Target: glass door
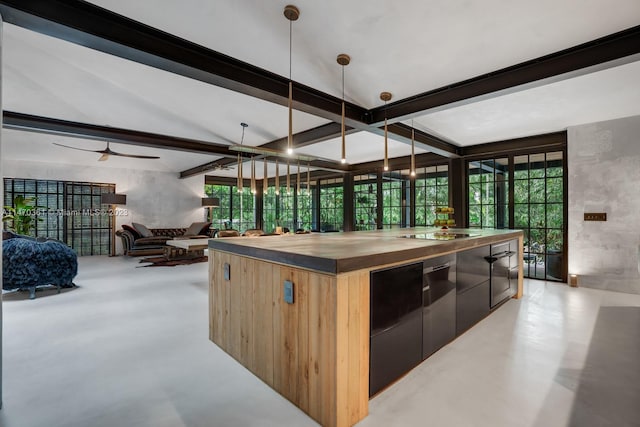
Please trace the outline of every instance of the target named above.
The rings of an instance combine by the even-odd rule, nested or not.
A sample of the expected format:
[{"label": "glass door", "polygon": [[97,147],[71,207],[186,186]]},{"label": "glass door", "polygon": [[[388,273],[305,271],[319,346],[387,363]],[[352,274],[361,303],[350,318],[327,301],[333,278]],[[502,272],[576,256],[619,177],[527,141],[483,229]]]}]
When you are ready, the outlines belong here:
[{"label": "glass door", "polygon": [[566,233],[565,220],[567,213],[565,188],[566,188],[565,158],[564,151],[555,151],[517,155],[509,155],[504,157],[469,161],[467,170],[469,227],[488,228],[507,228],[522,229],[524,233],[524,247],[523,256],[525,277],[556,281],[566,281]]},{"label": "glass door", "polygon": [[566,281],[566,264],[565,191],[564,156],[562,150],[553,152],[514,156],[514,228],[524,229],[524,273],[526,277],[557,281]]}]

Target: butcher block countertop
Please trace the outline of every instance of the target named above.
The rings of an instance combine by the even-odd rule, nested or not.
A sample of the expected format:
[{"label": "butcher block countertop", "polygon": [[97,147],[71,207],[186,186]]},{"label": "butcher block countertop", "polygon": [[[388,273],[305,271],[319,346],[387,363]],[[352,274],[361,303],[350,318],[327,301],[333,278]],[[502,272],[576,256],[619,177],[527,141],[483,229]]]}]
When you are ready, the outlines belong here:
[{"label": "butcher block countertop", "polygon": [[[419,258],[427,258],[521,237],[523,233],[521,230],[474,229],[458,229],[441,230],[435,227],[417,227],[367,231],[328,233],[293,234],[270,236],[221,238],[209,240],[209,249],[225,252],[302,268],[322,273],[339,274]],[[452,240],[430,240],[414,238],[401,238],[405,236],[438,233],[442,232],[471,234],[471,237],[459,238]]]}]

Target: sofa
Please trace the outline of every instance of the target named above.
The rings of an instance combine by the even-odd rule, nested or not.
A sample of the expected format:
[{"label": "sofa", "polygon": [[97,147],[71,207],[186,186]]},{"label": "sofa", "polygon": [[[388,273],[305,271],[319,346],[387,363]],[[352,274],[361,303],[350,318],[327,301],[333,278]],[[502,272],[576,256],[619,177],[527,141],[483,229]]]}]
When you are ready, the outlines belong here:
[{"label": "sofa", "polygon": [[211,237],[209,229],[211,222],[195,222],[186,228],[150,228],[138,223],[133,223],[130,225],[123,225],[121,230],[116,231],[116,235],[121,238],[124,254],[128,256],[139,256],[160,255],[164,254],[164,248],[168,240],[179,238],[202,238]]},{"label": "sofa", "polygon": [[76,253],[64,243],[53,239],[37,239],[8,232],[3,232],[2,253],[3,264],[2,269],[2,290],[29,290],[31,299],[35,299],[36,288],[46,286],[56,286],[59,294],[61,288],[70,287],[75,287],[73,280],[77,273],[78,266]]}]

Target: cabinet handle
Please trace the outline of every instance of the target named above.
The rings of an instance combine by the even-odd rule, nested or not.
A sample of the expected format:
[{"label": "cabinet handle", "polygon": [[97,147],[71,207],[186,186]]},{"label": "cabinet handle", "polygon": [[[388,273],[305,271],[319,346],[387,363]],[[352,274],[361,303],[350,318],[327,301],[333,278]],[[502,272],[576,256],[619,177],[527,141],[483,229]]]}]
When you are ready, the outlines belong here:
[{"label": "cabinet handle", "polygon": [[428,273],[444,269],[450,267],[450,263],[446,263],[438,266],[430,267],[425,268],[423,272]]},{"label": "cabinet handle", "polygon": [[485,259],[488,263],[493,263],[500,259],[512,256],[516,254],[516,252],[512,251],[507,251],[500,253],[490,256],[484,257]]}]

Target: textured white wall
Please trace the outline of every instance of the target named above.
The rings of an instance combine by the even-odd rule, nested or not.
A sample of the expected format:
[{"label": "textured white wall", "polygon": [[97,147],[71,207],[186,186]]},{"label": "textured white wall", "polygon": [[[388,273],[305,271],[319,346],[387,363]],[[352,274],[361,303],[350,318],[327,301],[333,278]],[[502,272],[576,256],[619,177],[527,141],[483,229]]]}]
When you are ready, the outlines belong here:
[{"label": "textured white wall", "polygon": [[[623,292],[640,293],[640,126],[640,116],[572,127],[568,129],[569,251],[569,274],[579,274],[579,285]],[[586,212],[607,212],[607,222],[585,222],[582,215]]]},{"label": "textured white wall", "polygon": [[[121,208],[127,209],[127,215],[117,217],[116,227],[137,222],[144,224],[150,228],[185,227],[196,221],[203,221],[205,214],[200,199],[204,194],[204,177],[200,176],[184,179],[178,179],[178,173],[107,168],[96,166],[87,167],[64,164],[12,160],[3,162],[3,177],[110,183],[116,184],[116,192],[127,194],[127,204]],[[119,239],[117,239],[117,252],[122,253]]]}]

